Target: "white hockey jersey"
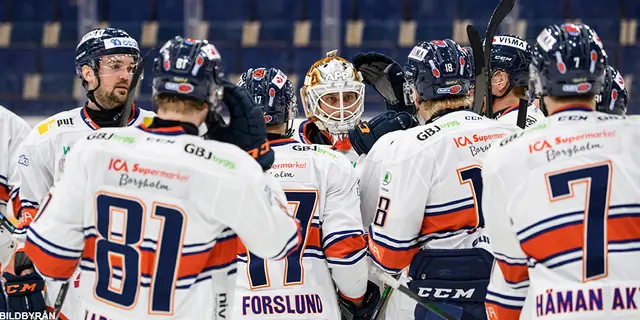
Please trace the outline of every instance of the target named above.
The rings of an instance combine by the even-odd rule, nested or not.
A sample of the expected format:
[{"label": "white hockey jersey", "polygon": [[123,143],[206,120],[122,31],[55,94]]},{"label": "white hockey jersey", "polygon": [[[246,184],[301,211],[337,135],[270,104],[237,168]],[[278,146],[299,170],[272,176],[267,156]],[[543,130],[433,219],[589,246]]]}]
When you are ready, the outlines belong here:
[{"label": "white hockey jersey", "polygon": [[275,181],[245,152],[236,146],[185,134],[180,126],[153,128],[141,127],[104,129],[91,133],[75,144],[66,162],[70,168],[56,184],[28,229],[25,250],[41,274],[48,280],[67,280],[79,264],[83,272],[78,290],[83,318],[132,319],[212,319],[215,311],[213,304],[216,286],[226,287],[227,266],[234,264],[236,257],[236,234],[256,256],[266,259],[281,259],[297,249],[301,240],[299,223],[288,214],[285,195]]},{"label": "white hockey jersey", "polygon": [[240,245],[239,252],[237,285],[231,319],[340,319],[335,286],[343,297],[356,300],[364,295],[367,285],[367,273],[366,244],[359,209],[358,184],[353,168],[345,157],[326,146],[301,144],[292,139],[283,139],[269,142],[276,153],[276,159],[270,172],[284,189],[290,208],[302,225],[303,246],[283,261],[263,261]]},{"label": "white hockey jersey", "polygon": [[[378,183],[365,182],[362,186],[367,194],[362,196],[362,207],[373,211],[364,215],[374,216],[369,231],[369,249],[372,260],[384,270],[396,274],[408,266],[419,249],[458,249],[481,248],[490,250],[482,228],[476,229],[484,223],[479,205],[482,183],[480,174],[485,153],[497,140],[520,130],[513,124],[501,123],[478,115],[470,111],[456,111],[441,116],[431,123],[395,133],[387,138],[383,137],[373,147],[367,158],[378,165],[364,165],[362,175],[363,179],[377,179]],[[386,314],[387,319],[404,319],[413,317],[415,303],[401,295],[392,295]]]},{"label": "white hockey jersey", "polygon": [[[527,115],[525,124],[525,128],[528,128],[538,123],[545,118],[544,114],[536,105],[530,104],[527,109]],[[517,124],[519,106],[517,105],[507,108],[495,119],[499,121],[508,123]]]},{"label": "white hockey jersey", "polygon": [[494,268],[486,300],[489,319],[640,319],[640,290],[640,190],[640,122],[579,107],[565,109],[547,117],[547,124],[502,140],[487,155],[483,172],[483,211],[497,262]]},{"label": "white hockey jersey", "polygon": [[[313,144],[313,142],[309,140],[308,136],[309,134],[307,128],[312,121],[307,119],[305,119],[299,122],[294,120],[294,128],[297,128],[293,135],[298,142],[306,144]],[[352,164],[355,167],[359,157],[356,151],[352,147],[346,150],[340,150],[334,145],[328,147],[332,150],[341,153],[347,157],[347,158]],[[324,132],[325,137],[330,141],[334,141],[334,137],[329,134],[328,132]],[[335,143],[346,144],[348,139],[345,141],[339,141]]]},{"label": "white hockey jersey", "polygon": [[[15,216],[19,211],[20,207],[19,192],[19,182],[18,163],[26,161],[20,157],[19,150],[20,145],[29,133],[30,127],[24,120],[2,106],[0,106],[0,152],[3,156],[0,160],[0,218],[7,229],[0,229],[0,268],[6,268],[13,254],[14,248],[14,242],[11,236],[11,230],[18,226],[18,221]],[[11,214],[8,208],[10,205],[12,207]]]}]

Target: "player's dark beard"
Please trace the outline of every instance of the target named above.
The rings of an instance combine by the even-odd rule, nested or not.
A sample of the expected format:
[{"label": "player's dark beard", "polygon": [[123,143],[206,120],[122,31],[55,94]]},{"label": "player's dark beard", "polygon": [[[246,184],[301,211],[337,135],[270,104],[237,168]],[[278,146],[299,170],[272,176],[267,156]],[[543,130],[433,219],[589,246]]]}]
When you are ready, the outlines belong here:
[{"label": "player's dark beard", "polygon": [[90,108],[86,108],[90,118],[98,125],[101,127],[115,127],[119,126],[125,99],[121,99],[115,92],[116,88],[120,86],[128,87],[127,81],[122,81],[114,85],[113,89],[109,92],[104,92],[98,89],[95,94],[98,101],[105,110],[95,110]]},{"label": "player's dark beard", "polygon": [[95,94],[96,95],[96,99],[101,106],[106,109],[111,109],[120,107],[124,104],[126,97],[122,98],[115,93],[118,87],[123,87],[128,88],[128,83],[125,81],[121,81],[114,85],[113,89],[109,92],[105,92],[101,90],[97,90]]}]

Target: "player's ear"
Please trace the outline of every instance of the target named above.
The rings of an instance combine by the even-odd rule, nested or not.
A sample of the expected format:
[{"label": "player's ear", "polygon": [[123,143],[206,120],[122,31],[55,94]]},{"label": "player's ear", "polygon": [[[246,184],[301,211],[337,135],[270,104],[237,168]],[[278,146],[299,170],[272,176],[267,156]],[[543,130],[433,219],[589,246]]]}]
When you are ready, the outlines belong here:
[{"label": "player's ear", "polygon": [[93,69],[87,65],[83,65],[81,71],[83,79],[84,80],[89,84],[89,87],[93,87],[93,86],[96,81],[96,76]]},{"label": "player's ear", "polygon": [[507,89],[509,84],[508,81],[508,77],[507,73],[501,70],[500,70],[496,72],[495,72],[491,78],[492,91],[494,91],[494,94],[501,95]]}]

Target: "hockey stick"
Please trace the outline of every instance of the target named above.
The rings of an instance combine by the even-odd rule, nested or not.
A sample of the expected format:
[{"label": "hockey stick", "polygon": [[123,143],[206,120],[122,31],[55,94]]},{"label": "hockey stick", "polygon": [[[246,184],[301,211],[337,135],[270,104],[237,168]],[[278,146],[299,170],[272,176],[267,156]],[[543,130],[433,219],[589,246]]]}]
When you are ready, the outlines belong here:
[{"label": "hockey stick", "polygon": [[[372,313],[371,318],[372,320],[376,320],[380,318],[388,302],[393,291],[393,289],[390,285],[386,285],[386,286],[381,296],[380,300]],[[395,280],[399,278],[400,274],[399,274],[395,276]]]},{"label": "hockey stick", "polygon": [[519,101],[519,105],[517,117],[517,126],[521,128],[521,129],[525,129],[526,125],[528,101],[524,99],[520,99]]},{"label": "hockey stick", "polygon": [[135,97],[135,92],[139,81],[141,76],[144,69],[144,66],[148,57],[151,52],[155,51],[155,48],[150,48],[147,52],[137,65],[135,68],[127,94],[122,113],[120,123],[120,127],[126,127],[129,121],[132,111],[133,105],[133,101]]},{"label": "hockey stick", "polygon": [[378,277],[382,282],[391,287],[395,290],[399,291],[403,293],[412,299],[425,308],[439,316],[443,319],[448,320],[457,320],[457,318],[448,313],[432,303],[426,302],[416,293],[412,291],[388,274],[374,266],[370,266],[370,273]]},{"label": "hockey stick", "polygon": [[485,75],[486,79],[486,98],[485,113],[488,118],[493,118],[493,97],[491,93],[491,56],[492,45],[493,39],[497,32],[499,26],[506,17],[512,10],[515,4],[515,0],[502,0],[495,9],[488,24],[485,37],[484,50],[486,71]]},{"label": "hockey stick", "polygon": [[473,25],[467,25],[466,29],[470,44],[473,51],[473,55],[475,66],[475,83],[473,107],[473,112],[477,114],[481,114],[484,94],[486,90],[485,65],[485,61],[483,48],[481,39],[477,30]]}]

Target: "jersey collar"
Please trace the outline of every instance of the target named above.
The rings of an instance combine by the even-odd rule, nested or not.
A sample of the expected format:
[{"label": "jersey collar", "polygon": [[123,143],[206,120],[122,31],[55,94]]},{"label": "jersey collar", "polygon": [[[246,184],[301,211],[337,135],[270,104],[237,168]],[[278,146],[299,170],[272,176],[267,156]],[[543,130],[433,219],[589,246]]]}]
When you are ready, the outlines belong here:
[{"label": "jersey collar", "polygon": [[515,104],[515,105],[510,106],[507,108],[500,111],[496,112],[496,119],[497,119],[511,112],[516,111],[519,109],[519,104]]},{"label": "jersey collar", "polygon": [[143,123],[137,127],[143,131],[155,134],[169,136],[176,136],[184,134],[198,135],[198,128],[194,124],[190,123],[183,122],[171,120],[167,120],[155,117],[150,125],[148,126]]},{"label": "jersey collar", "polygon": [[280,146],[296,143],[298,143],[299,142],[295,140],[290,138],[283,138],[281,139],[269,140],[269,144],[271,147]]},{"label": "jersey collar", "polygon": [[549,115],[552,115],[563,112],[570,111],[577,111],[594,112],[595,110],[585,105],[566,105],[568,106],[561,107],[557,109],[552,113]]},{"label": "jersey collar", "polygon": [[[84,107],[80,109],[80,115],[83,121],[87,126],[93,130],[97,130],[101,127],[93,121],[86,110],[87,106],[85,105]],[[135,107],[133,104],[131,112],[131,115],[127,124],[127,126],[131,126],[137,120],[141,113],[139,108]]]}]

